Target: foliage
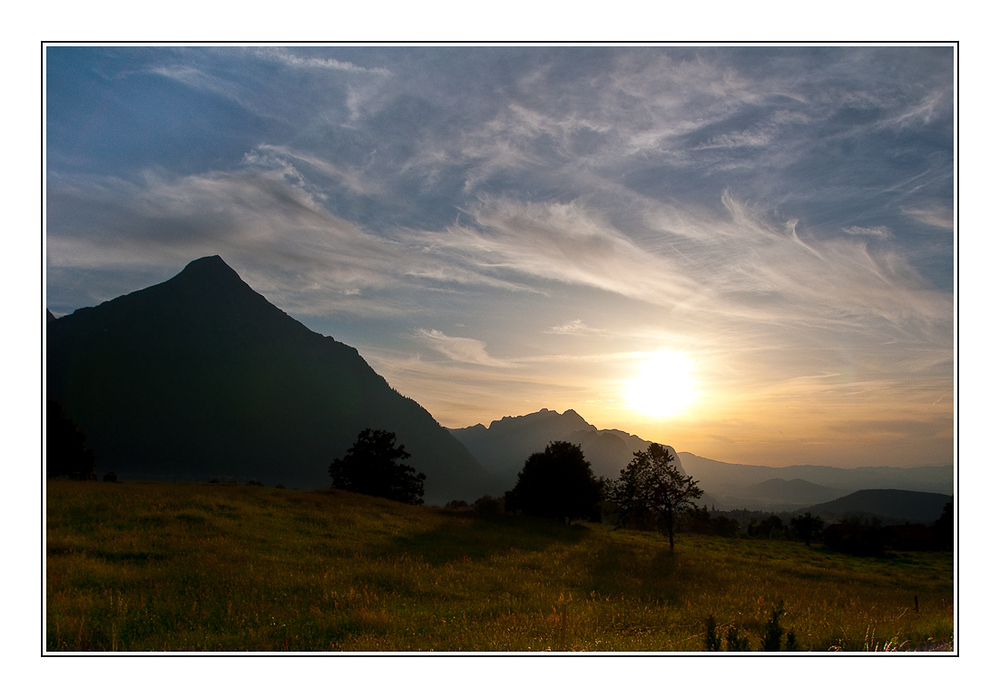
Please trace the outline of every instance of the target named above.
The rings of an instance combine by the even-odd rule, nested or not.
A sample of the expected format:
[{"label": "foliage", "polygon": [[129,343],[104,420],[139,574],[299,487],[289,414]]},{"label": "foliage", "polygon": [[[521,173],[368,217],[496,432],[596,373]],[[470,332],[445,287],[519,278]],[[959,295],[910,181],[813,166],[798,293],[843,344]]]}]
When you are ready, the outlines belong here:
[{"label": "foliage", "polygon": [[117,483],[118,479],[116,473],[112,471],[107,473],[103,476],[102,481],[105,482]]},{"label": "foliage", "polygon": [[504,499],[485,495],[475,501],[473,505],[474,510],[477,515],[485,517],[492,517],[504,514]]},{"label": "foliage", "polygon": [[679,521],[679,530],[695,533],[726,537],[736,537],[740,531],[739,521],[721,514],[714,515],[708,511],[706,505],[700,508],[691,507]]},{"label": "foliage", "polygon": [[616,505],[620,524],[640,527],[650,525],[668,534],[671,551],[674,547],[674,528],[677,515],[694,507],[694,502],[704,494],[692,477],[682,475],[674,463],[676,457],[660,444],[652,443],[646,451],[634,452],[632,461],[621,472],[620,478],[610,485],[610,499]]},{"label": "foliage", "polygon": [[728,627],[726,635],[726,652],[745,652],[749,651],[749,638],[741,635],[735,625]]},{"label": "foliage", "polygon": [[87,446],[87,436],[72,419],[67,416],[61,404],[50,398],[47,402],[46,431],[46,474],[48,478],[65,477],[80,480],[96,480],[96,455]]},{"label": "foliage", "polygon": [[772,610],[770,619],[765,625],[763,629],[762,644],[762,651],[769,652],[781,651],[781,643],[784,631],[781,626],[780,618],[784,613],[784,607],[780,606]]},{"label": "foliage", "polygon": [[748,524],[747,535],[752,538],[771,539],[781,539],[785,537],[785,527],[780,517],[774,514],[772,514],[760,522],[753,520]]},{"label": "foliage", "polygon": [[[763,628],[762,643],[762,651],[769,652],[786,651],[790,652],[801,651],[797,639],[796,634],[792,631],[785,632],[781,624],[781,618],[786,613],[783,602],[779,602],[777,606],[772,609],[770,618]],[[784,645],[781,643],[784,637]]]},{"label": "foliage", "polygon": [[379,430],[365,429],[359,434],[355,443],[343,458],[334,459],[329,468],[329,473],[333,480],[332,487],[410,504],[422,504],[423,500],[425,475],[401,462],[411,457],[402,445],[397,446],[395,433]]},{"label": "foliage", "polygon": [[721,651],[722,641],[717,632],[717,624],[714,616],[710,614],[705,621],[706,632],[705,641],[705,650],[709,652],[717,652]]},{"label": "foliage", "polygon": [[946,550],[952,550],[954,546],[954,523],[953,500],[947,503],[944,507],[941,516],[937,519],[933,525],[933,530],[940,548]]},{"label": "foliage", "polygon": [[882,537],[882,529],[880,521],[874,517],[869,518],[855,515],[845,517],[838,523],[826,527],[823,532],[823,539],[826,546],[832,549],[854,555],[869,556],[880,556],[884,554],[884,547]]},{"label": "foliage", "polygon": [[520,511],[525,514],[563,520],[583,519],[599,521],[602,496],[602,484],[594,475],[579,446],[568,442],[558,441],[549,444],[543,452],[531,454],[527,459],[514,488],[505,494],[505,510],[510,511]]},{"label": "foliage", "polygon": [[807,546],[821,533],[824,527],[824,521],[808,512],[800,516],[793,517],[790,521],[790,527],[794,532],[798,539],[804,541]]}]

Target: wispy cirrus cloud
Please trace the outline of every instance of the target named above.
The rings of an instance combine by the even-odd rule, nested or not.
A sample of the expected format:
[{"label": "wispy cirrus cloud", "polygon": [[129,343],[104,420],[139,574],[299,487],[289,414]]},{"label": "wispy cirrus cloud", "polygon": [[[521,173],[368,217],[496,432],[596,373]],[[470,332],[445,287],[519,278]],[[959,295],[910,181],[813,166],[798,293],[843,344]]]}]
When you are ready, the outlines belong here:
[{"label": "wispy cirrus cloud", "polygon": [[366,67],[357,65],[351,62],[332,58],[326,58],[315,56],[302,55],[283,48],[272,47],[256,49],[252,53],[261,58],[281,63],[288,66],[300,68],[316,68],[343,72],[369,74],[384,76],[392,75],[391,71],[383,67]]},{"label": "wispy cirrus cloud", "polygon": [[886,239],[891,237],[891,230],[886,226],[872,226],[868,227],[860,226],[851,226],[843,229],[844,232],[852,236],[865,236],[880,239]]},{"label": "wispy cirrus cloud", "polygon": [[450,359],[463,363],[495,367],[509,366],[508,362],[490,356],[486,350],[484,342],[471,338],[449,336],[438,330],[431,330],[419,329],[416,334],[427,344]]}]

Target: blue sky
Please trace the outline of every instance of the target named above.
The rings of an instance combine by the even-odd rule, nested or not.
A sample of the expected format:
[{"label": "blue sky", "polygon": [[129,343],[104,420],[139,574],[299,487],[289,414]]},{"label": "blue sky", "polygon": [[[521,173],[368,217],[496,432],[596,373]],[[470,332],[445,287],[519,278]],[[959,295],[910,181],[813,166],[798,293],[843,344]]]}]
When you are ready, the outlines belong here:
[{"label": "blue sky", "polygon": [[[891,465],[951,462],[953,449],[954,217],[954,58],[952,46],[713,46],[314,47],[301,46],[49,46],[46,52],[47,305],[59,315],[165,280],[194,258],[218,253],[259,292],[311,328],[355,346],[376,370],[447,426],[464,426],[541,409],[574,409],[601,428],[619,428],[718,460],[766,464]],[[657,388],[672,409],[638,408],[626,390],[637,381]],[[670,387],[682,380],[694,391],[682,400]]]}]

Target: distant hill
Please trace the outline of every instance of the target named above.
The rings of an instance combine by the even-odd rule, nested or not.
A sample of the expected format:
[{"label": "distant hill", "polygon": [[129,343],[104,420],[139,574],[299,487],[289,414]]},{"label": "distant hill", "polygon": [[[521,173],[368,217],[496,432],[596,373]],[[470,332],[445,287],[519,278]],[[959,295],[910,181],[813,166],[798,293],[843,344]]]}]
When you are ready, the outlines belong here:
[{"label": "distant hill", "polygon": [[704,458],[685,451],[677,454],[685,468],[709,494],[716,498],[722,508],[740,508],[782,511],[818,503],[864,489],[895,489],[951,495],[953,491],[953,468],[949,465],[938,466],[837,468],[828,466],[801,465],[782,467],[734,464]]},{"label": "distant hill", "polygon": [[57,399],[87,434],[98,459],[98,472],[115,471],[119,477],[165,480],[203,480],[215,476],[307,488],[329,487],[328,464],[346,452],[363,428],[392,430],[413,457],[406,463],[427,474],[425,500],[432,504],[502,492],[502,487],[455,438],[416,402],[397,393],[349,346],[309,330],[254,291],[218,256],[197,259],[168,281],[59,318],[47,314],[47,382],[49,396]]},{"label": "distant hill", "polygon": [[869,489],[858,491],[838,499],[803,509],[800,513],[811,513],[828,521],[837,521],[847,516],[856,515],[868,517],[877,517],[883,525],[902,523],[932,523],[940,517],[945,505],[952,499],[951,495],[890,489]]},{"label": "distant hill", "polygon": [[798,478],[790,480],[774,478],[748,487],[742,493],[744,507],[734,498],[730,496],[730,504],[738,508],[744,508],[768,510],[787,510],[827,501],[842,494],[842,490],[820,485]]},{"label": "distant hill", "polygon": [[[499,478],[507,489],[513,487],[526,459],[533,453],[544,450],[551,441],[568,441],[580,446],[595,475],[615,479],[631,460],[634,453],[647,449],[651,442],[619,430],[599,430],[570,408],[561,414],[548,409],[543,409],[537,412],[517,417],[508,416],[492,422],[489,427],[480,424],[469,427],[451,430],[452,434],[463,443],[484,467]],[[672,447],[666,446],[673,453]]]}]

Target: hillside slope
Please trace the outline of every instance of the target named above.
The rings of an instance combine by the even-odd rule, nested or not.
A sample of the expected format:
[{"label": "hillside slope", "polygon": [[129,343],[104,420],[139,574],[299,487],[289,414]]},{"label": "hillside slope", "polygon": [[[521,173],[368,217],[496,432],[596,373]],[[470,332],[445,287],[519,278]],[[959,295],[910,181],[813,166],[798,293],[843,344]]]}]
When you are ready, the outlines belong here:
[{"label": "hillside slope", "polygon": [[168,281],[47,322],[47,390],[83,428],[99,461],[99,472],[114,471],[121,477],[178,480],[216,477],[260,480],[304,489],[329,486],[328,464],[345,453],[363,428],[392,430],[413,457],[407,462],[427,475],[425,500],[433,503],[500,492],[500,484],[419,404],[398,394],[349,346],[309,330],[254,291],[218,256],[197,259]]}]

